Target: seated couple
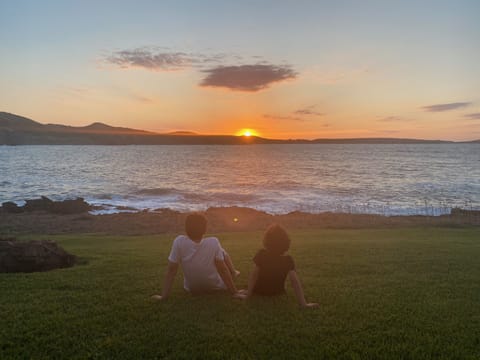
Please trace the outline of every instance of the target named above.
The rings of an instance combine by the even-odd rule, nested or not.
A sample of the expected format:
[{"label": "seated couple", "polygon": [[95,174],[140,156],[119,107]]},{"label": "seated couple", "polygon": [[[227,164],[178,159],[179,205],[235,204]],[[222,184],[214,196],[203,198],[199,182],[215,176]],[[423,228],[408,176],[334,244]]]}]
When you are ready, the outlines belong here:
[{"label": "seated couple", "polygon": [[158,300],[168,299],[179,264],[182,266],[184,277],[184,287],[186,291],[193,293],[200,293],[218,290],[228,290],[235,298],[246,299],[254,295],[273,296],[285,293],[285,281],[288,275],[297,299],[303,307],[315,307],[319,304],[306,302],[301,284],[295,270],[295,265],[292,257],[284,254],[288,251],[290,244],[290,238],[284,229],[278,225],[272,225],[265,233],[263,243],[263,249],[259,250],[253,259],[254,267],[250,276],[247,290],[237,290],[233,280],[240,274],[235,268],[230,257],[220,244],[218,239],[214,237],[203,237],[206,232],[207,220],[203,215],[196,213],[187,216],[185,224],[186,235],[180,235],[174,240],[168,260],[168,264],[162,294],[152,296]]}]

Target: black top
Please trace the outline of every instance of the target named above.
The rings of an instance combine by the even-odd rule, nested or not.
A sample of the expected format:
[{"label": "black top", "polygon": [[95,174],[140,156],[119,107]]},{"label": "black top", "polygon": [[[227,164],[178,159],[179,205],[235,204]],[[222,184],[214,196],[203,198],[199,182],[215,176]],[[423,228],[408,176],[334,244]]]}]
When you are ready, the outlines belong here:
[{"label": "black top", "polygon": [[253,260],[259,269],[259,273],[253,292],[254,294],[271,296],[285,293],[285,280],[288,272],[295,269],[295,265],[292,257],[288,255],[281,255],[273,254],[262,248],[255,256]]}]

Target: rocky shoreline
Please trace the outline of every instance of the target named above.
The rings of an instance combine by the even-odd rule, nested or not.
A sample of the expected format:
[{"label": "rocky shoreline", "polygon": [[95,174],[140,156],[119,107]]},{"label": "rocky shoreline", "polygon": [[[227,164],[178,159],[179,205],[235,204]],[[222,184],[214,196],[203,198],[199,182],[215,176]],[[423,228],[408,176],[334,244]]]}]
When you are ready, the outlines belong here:
[{"label": "rocky shoreline", "polygon": [[[88,213],[95,209],[81,198],[56,202],[46,198],[29,201],[22,207],[15,207],[8,203],[4,203],[0,210],[0,235],[7,236],[25,234],[101,233],[119,235],[157,234],[168,233],[183,233],[184,220],[187,214],[169,209],[159,209],[149,212],[145,211],[130,213],[122,213],[95,215]],[[453,209],[451,214],[439,216],[388,216],[367,214],[334,213],[328,212],[317,214],[294,212],[283,215],[272,215],[252,208],[235,207],[216,207],[207,209],[204,213],[209,221],[208,233],[264,230],[269,224],[278,223],[289,229],[310,229],[331,228],[340,229],[385,228],[413,226],[443,226],[447,227],[470,226],[480,226],[480,211]]]}]

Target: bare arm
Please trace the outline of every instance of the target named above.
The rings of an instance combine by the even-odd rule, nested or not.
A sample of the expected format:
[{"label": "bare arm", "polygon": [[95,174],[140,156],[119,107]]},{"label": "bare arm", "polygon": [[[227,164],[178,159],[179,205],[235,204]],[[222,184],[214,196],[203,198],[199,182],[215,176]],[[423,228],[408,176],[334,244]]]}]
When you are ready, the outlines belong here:
[{"label": "bare arm", "polygon": [[215,265],[220,276],[227,287],[227,288],[232,294],[233,295],[237,293],[237,290],[233,282],[233,280],[230,271],[229,271],[227,266],[223,260],[219,260],[215,259]]},{"label": "bare arm", "polygon": [[167,268],[167,270],[165,275],[162,293],[161,295],[153,295],[152,298],[159,300],[166,300],[169,296],[178,268],[178,264],[173,262],[169,261]]},{"label": "bare arm", "polygon": [[254,269],[253,270],[250,274],[249,278],[247,294],[247,297],[250,297],[253,293],[253,289],[254,289],[258,278],[259,270],[258,266],[255,265]]},{"label": "bare arm", "polygon": [[303,289],[297,274],[295,270],[291,270],[288,274],[293,289],[296,297],[301,306],[306,307],[314,307],[318,306],[318,303],[308,303],[306,302]]}]

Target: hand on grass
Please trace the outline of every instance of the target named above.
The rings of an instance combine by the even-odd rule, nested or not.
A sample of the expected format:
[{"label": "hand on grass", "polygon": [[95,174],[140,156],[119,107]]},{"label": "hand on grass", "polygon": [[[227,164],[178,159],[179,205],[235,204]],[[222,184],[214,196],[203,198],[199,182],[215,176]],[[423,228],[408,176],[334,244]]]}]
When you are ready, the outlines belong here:
[{"label": "hand on grass", "polygon": [[157,295],[152,295],[151,298],[155,300],[162,301],[166,300],[166,298],[165,298],[160,295],[159,295],[155,294]]},{"label": "hand on grass", "polygon": [[245,300],[249,297],[246,290],[240,290],[231,296],[236,299]]},{"label": "hand on grass", "polygon": [[314,308],[319,307],[319,304],[317,303],[307,303],[303,305],[301,305],[305,308]]}]

